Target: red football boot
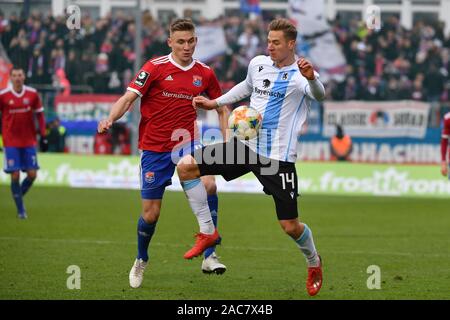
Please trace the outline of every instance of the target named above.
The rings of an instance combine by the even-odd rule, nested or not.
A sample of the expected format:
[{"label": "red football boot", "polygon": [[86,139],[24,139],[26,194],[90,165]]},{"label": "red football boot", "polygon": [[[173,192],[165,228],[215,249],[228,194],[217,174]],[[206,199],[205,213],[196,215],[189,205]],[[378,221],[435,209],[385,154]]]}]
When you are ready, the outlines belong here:
[{"label": "red football boot", "polygon": [[322,286],[322,260],[319,254],[319,259],[320,263],[318,267],[308,267],[308,276],[306,284],[307,291],[310,296],[315,296],[320,290]]},{"label": "red football boot", "polygon": [[215,245],[220,241],[220,237],[216,228],[215,231],[212,235],[210,235],[202,233],[198,233],[195,235],[196,239],[196,241],[194,245],[189,251],[185,253],[184,258],[187,259],[191,259],[198,256],[202,254],[206,249]]}]

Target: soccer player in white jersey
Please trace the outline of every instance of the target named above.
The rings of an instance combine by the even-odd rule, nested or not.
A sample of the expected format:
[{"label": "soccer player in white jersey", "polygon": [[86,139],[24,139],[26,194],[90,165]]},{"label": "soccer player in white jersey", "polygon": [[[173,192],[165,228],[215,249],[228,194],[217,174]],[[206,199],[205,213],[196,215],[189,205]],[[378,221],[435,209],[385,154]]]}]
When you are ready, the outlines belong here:
[{"label": "soccer player in white jersey", "polygon": [[[213,100],[198,96],[192,101],[195,107],[211,110],[227,104],[232,104],[250,96],[250,106],[259,111],[263,117],[261,129],[257,138],[247,141],[240,141],[234,138],[224,143],[204,147],[183,158],[177,166],[178,175],[185,184],[196,180],[205,175],[221,175],[228,181],[250,172],[254,174],[264,187],[264,192],[273,196],[279,222],[284,231],[295,241],[306,258],[308,266],[308,276],[306,286],[308,294],[312,296],[318,293],[322,285],[322,263],[315,247],[311,230],[306,224],[299,222],[297,204],[298,184],[295,166],[298,136],[307,116],[311,99],[324,100],[325,90],[310,62],[302,58],[298,59],[295,54],[297,31],[294,25],[285,19],[276,19],[269,24],[268,47],[269,56],[257,56],[250,62],[246,79],[234,87],[227,93]],[[186,194],[190,202],[199,202],[199,196]],[[199,195],[205,193],[199,190]]]}]

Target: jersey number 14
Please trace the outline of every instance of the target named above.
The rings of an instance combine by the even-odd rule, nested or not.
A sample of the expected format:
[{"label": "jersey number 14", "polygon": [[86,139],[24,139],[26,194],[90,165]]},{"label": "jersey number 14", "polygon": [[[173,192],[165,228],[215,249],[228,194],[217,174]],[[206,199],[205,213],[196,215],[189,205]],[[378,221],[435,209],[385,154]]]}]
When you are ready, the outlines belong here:
[{"label": "jersey number 14", "polygon": [[291,183],[292,185],[292,189],[295,189],[294,174],[294,172],[290,172],[292,173],[281,173],[279,174],[280,176],[281,177],[283,190],[287,189],[286,188],[286,184],[288,183]]}]

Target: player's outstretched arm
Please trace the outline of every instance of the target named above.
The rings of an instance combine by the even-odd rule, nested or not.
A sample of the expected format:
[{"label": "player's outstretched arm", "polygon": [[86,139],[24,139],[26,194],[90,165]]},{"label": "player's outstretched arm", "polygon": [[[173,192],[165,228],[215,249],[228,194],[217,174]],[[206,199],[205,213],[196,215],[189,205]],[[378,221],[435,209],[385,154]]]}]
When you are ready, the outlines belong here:
[{"label": "player's outstretched arm", "polygon": [[123,96],[116,101],[112,107],[109,115],[107,119],[101,120],[98,125],[98,132],[103,133],[107,131],[112,125],[116,121],[122,117],[130,108],[134,102],[138,97],[138,95],[131,91],[127,91]]},{"label": "player's outstretched arm", "polygon": [[237,102],[242,100],[250,96],[252,92],[253,88],[252,87],[247,81],[248,80],[243,80],[243,81],[236,85],[232,88],[225,94],[216,99],[217,105],[219,106],[230,105]]},{"label": "player's outstretched arm", "polygon": [[194,97],[192,105],[196,108],[200,108],[208,110],[212,110],[225,105],[229,105],[244,99],[252,94],[252,87],[248,84],[246,80],[245,80],[240,83],[236,85],[225,94],[214,100],[210,100],[202,96]]},{"label": "player's outstretched arm", "polygon": [[219,108],[218,107],[216,100],[211,100],[203,96],[197,96],[193,98],[192,104],[194,107],[195,108],[199,108],[207,110],[211,110]]}]

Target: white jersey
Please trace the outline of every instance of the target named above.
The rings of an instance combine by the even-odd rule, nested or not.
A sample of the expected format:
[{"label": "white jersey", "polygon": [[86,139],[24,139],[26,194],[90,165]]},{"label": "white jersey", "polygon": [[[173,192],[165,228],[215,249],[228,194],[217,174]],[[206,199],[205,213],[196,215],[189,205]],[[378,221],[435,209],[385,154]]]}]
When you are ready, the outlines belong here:
[{"label": "white jersey", "polygon": [[[248,141],[243,141],[253,150],[263,156],[273,159],[290,162],[295,162],[297,157],[297,151],[298,137],[307,118],[310,107],[309,84],[308,80],[301,75],[296,62],[291,65],[280,68],[275,67],[273,62],[269,56],[257,56],[251,60],[248,68],[248,72],[246,80],[248,86],[252,88],[250,100],[250,107],[255,108],[262,116],[262,126],[258,137]],[[318,78],[317,72],[315,77]]]}]

